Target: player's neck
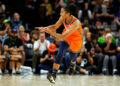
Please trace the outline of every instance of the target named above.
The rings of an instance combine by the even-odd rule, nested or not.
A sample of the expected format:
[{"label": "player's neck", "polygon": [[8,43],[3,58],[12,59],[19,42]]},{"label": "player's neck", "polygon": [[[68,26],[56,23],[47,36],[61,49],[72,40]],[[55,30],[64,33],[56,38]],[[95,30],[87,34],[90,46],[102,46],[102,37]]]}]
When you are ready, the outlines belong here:
[{"label": "player's neck", "polygon": [[71,14],[70,17],[69,15],[66,19],[66,22],[67,24],[71,22],[72,18]]}]

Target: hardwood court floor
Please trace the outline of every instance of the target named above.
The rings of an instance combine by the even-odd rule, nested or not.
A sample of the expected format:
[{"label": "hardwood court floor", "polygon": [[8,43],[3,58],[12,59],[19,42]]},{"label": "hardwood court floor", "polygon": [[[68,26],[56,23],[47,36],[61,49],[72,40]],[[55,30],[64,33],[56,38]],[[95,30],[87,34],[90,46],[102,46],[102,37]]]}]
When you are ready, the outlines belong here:
[{"label": "hardwood court floor", "polygon": [[66,75],[59,75],[58,74],[57,79],[55,84],[48,83],[50,82],[46,79],[46,75],[37,75],[21,76],[17,76],[13,75],[13,76],[6,75],[4,76],[0,76],[0,86],[120,86],[120,77],[118,76],[84,76],[76,75],[72,76]]}]

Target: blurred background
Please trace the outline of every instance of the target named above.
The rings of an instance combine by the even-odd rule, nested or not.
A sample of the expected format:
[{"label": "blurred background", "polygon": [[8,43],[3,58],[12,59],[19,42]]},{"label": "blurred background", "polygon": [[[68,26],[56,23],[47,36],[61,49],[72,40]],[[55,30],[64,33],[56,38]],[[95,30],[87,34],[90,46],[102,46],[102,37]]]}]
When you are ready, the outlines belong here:
[{"label": "blurred background", "polygon": [[[43,26],[47,26],[53,24],[59,19],[61,7],[65,6],[68,4],[73,3],[77,5],[78,9],[76,17],[80,20],[84,31],[84,46],[82,47],[83,51],[79,52],[80,55],[78,55],[76,73],[83,74],[104,74],[106,75],[111,74],[113,75],[120,74],[120,0],[0,0],[0,49],[1,47],[0,54],[0,74],[17,74],[23,73],[22,68],[27,70],[27,66],[29,70],[35,74],[41,74],[40,70],[45,70],[50,71],[52,70],[52,66],[57,50],[59,49],[60,39],[56,38],[44,33],[39,33],[39,31],[34,29],[34,27]],[[67,51],[64,56],[63,58],[63,62],[61,63],[60,72],[65,74],[69,72],[69,51]],[[64,29],[62,25],[57,31],[59,34]],[[53,52],[50,48],[53,47],[57,49]],[[31,69],[29,69],[30,66]]]}]

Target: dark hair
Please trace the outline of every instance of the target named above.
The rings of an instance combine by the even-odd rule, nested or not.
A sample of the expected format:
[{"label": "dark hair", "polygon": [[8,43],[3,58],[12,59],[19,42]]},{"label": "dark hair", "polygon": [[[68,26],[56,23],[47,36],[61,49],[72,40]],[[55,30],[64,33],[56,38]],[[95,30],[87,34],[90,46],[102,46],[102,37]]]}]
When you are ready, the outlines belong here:
[{"label": "dark hair", "polygon": [[62,8],[66,10],[65,11],[71,14],[72,15],[77,16],[78,10],[78,8],[75,4],[71,3],[73,4],[68,4],[64,7]]},{"label": "dark hair", "polygon": [[96,34],[92,34],[91,37],[92,40],[99,38],[97,37]]},{"label": "dark hair", "polygon": [[39,37],[39,31],[37,30],[33,30],[30,34],[32,38],[33,34],[37,34]]}]

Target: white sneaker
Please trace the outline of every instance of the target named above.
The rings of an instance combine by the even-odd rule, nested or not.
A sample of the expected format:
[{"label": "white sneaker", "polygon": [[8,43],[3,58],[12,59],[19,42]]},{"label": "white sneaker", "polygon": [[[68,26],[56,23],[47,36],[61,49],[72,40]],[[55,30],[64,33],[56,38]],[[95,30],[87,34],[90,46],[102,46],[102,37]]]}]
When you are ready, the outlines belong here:
[{"label": "white sneaker", "polygon": [[12,74],[16,74],[16,73],[15,69],[12,69]]},{"label": "white sneaker", "polygon": [[105,67],[102,71],[103,74],[106,75],[108,74],[107,69]]},{"label": "white sneaker", "polygon": [[85,75],[89,75],[89,71],[87,71],[86,70]]},{"label": "white sneaker", "polygon": [[113,69],[113,75],[116,75],[117,73],[117,69]]},{"label": "white sneaker", "polygon": [[2,70],[0,68],[0,76],[2,74]]},{"label": "white sneaker", "polygon": [[18,74],[22,73],[20,71],[20,69],[16,69],[16,73]]},{"label": "white sneaker", "polygon": [[36,71],[34,67],[32,70],[33,73],[36,73],[34,72]]}]

